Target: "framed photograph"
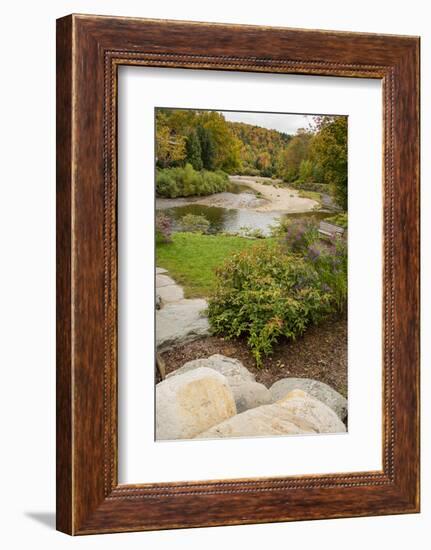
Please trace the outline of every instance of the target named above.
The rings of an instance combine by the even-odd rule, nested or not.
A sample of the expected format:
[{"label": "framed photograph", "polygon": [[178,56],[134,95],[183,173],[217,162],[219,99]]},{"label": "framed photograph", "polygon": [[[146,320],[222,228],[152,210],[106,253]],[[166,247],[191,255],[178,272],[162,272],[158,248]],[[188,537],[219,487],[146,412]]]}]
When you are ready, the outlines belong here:
[{"label": "framed photograph", "polygon": [[71,535],[419,512],[419,37],[77,15],[57,20],[57,529]]}]

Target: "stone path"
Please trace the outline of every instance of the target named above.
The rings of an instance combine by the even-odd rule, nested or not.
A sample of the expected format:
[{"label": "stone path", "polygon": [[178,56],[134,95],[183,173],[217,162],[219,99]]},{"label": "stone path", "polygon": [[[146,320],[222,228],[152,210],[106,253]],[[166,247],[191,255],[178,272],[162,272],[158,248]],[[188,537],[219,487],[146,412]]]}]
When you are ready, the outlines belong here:
[{"label": "stone path", "polygon": [[156,303],[158,303],[160,308],[156,310],[156,344],[158,352],[162,352],[184,343],[200,338],[209,334],[209,326],[208,319],[205,312],[208,306],[207,302],[202,299],[185,299],[182,287],[176,283],[168,274],[167,270],[157,267],[156,270]]}]

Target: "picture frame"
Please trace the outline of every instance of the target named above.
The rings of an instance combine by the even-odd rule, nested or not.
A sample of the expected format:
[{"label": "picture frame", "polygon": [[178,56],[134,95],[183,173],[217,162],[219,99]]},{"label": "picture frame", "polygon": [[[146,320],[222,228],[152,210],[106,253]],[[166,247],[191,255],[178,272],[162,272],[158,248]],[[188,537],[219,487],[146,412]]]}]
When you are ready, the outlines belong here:
[{"label": "picture frame", "polygon": [[[71,535],[377,515],[419,512],[419,37],[354,33],[82,15],[68,15],[57,21],[57,529]],[[381,79],[383,87],[383,305],[383,413],[382,470],[251,479],[169,482],[126,485],[118,483],[117,256],[117,77],[119,65]]]}]

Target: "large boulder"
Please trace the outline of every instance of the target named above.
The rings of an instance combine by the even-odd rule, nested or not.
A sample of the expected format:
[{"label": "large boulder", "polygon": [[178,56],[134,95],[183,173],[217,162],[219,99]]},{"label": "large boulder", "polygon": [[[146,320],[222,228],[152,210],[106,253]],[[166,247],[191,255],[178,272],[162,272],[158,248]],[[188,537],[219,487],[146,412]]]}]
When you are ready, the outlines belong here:
[{"label": "large boulder", "polygon": [[225,376],[232,390],[235,399],[237,411],[239,413],[258,406],[271,403],[273,400],[270,392],[265,386],[256,382],[254,376],[239,360],[231,358],[219,354],[215,354],[207,358],[193,360],[186,363],[178,369],[167,375],[167,377],[176,376],[203,367],[212,369]]},{"label": "large boulder", "polygon": [[325,404],[304,391],[296,389],[290,392],[282,399],[275,402],[289,412],[294,423],[300,427],[305,429],[309,428],[318,433],[342,433],[346,431],[346,427],[335,412]]},{"label": "large boulder", "polygon": [[272,396],[269,390],[263,384],[251,381],[247,381],[231,384],[229,378],[226,378],[232,390],[236,405],[237,411],[238,413],[264,405],[269,404],[273,402]]},{"label": "large boulder", "polygon": [[328,385],[324,383],[315,380],[304,378],[284,378],[272,384],[270,391],[272,395],[273,401],[278,401],[284,397],[293,390],[298,389],[302,390],[318,400],[322,402],[334,411],[343,422],[347,418],[348,406],[347,399],[340,394]]},{"label": "large boulder", "polygon": [[165,380],[156,385],[156,440],[167,440],[190,439],[229,418],[236,414],[235,402],[230,388],[224,376],[209,368],[201,368]]},{"label": "large boulder", "polygon": [[227,357],[220,354],[215,354],[207,358],[200,358],[187,362],[180,368],[167,375],[167,377],[175,376],[202,367],[210,368],[218,372],[228,378],[230,384],[248,381],[255,381],[254,375],[237,359]]},{"label": "large boulder", "polygon": [[156,344],[158,351],[162,352],[177,346],[200,338],[209,335],[209,324],[207,316],[204,313],[207,307],[207,302],[202,299],[188,299],[172,303],[168,303],[161,309],[156,311]]},{"label": "large boulder", "polygon": [[252,437],[260,436],[329,433],[342,433],[346,431],[345,426],[334,412],[322,403],[300,390],[295,390],[276,403],[251,409],[237,415],[219,424],[196,436],[196,438]]}]

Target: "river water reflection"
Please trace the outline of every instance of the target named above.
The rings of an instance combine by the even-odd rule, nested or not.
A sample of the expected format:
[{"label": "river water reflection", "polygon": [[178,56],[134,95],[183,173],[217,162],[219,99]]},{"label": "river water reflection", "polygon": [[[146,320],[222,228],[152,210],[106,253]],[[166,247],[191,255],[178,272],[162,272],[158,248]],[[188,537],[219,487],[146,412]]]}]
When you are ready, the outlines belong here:
[{"label": "river water reflection", "polygon": [[299,213],[289,213],[273,211],[262,212],[249,209],[239,209],[227,208],[195,204],[181,205],[163,208],[163,212],[173,219],[173,230],[177,231],[181,230],[180,219],[187,214],[202,215],[210,222],[209,233],[213,234],[223,232],[233,233],[238,232],[245,227],[252,229],[259,229],[266,236],[270,234],[271,227],[277,224],[278,219],[285,217],[298,219],[303,218],[312,219],[319,221],[334,214],[329,212],[315,211]]}]

